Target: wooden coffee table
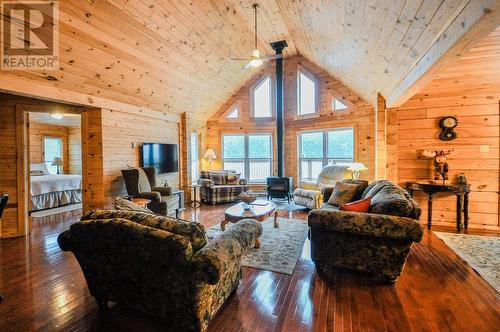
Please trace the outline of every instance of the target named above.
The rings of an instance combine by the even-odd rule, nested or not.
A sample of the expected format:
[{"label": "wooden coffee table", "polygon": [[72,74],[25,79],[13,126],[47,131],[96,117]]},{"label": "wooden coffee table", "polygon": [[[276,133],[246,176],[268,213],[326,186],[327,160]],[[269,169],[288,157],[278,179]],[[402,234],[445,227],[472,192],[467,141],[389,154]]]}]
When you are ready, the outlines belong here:
[{"label": "wooden coffee table", "polygon": [[[257,200],[252,203],[252,208],[249,210],[244,210],[245,203],[241,202],[225,210],[225,217],[221,224],[221,228],[223,232],[225,229],[225,225],[230,222],[232,223],[236,223],[241,220],[249,218],[262,222],[266,220],[270,217],[274,215],[274,228],[280,227],[277,220],[276,205],[274,202],[262,200]],[[256,239],[255,248],[260,248],[260,240]]]}]

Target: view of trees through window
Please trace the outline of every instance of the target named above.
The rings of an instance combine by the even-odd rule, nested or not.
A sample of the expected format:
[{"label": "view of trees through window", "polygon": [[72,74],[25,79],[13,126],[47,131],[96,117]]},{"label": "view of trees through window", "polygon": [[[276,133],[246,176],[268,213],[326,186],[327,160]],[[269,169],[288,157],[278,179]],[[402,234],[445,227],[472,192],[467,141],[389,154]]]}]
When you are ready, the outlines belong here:
[{"label": "view of trees through window", "polygon": [[299,145],[300,149],[299,154],[300,180],[307,181],[316,181],[317,177],[324,166],[329,164],[348,163],[354,161],[354,130],[351,126],[350,128],[343,128],[312,132],[304,132],[299,134]]},{"label": "view of trees through window", "polygon": [[249,182],[258,183],[265,182],[266,178],[271,175],[272,159],[272,140],[270,134],[250,134],[246,135],[238,134],[225,134],[222,138],[223,165],[225,170],[234,170],[242,174],[242,177],[246,178]]},{"label": "view of trees through window", "polygon": [[57,174],[57,166],[52,166],[54,159],[58,157],[62,159],[62,139],[57,137],[44,137],[44,161],[48,169],[51,174]]}]

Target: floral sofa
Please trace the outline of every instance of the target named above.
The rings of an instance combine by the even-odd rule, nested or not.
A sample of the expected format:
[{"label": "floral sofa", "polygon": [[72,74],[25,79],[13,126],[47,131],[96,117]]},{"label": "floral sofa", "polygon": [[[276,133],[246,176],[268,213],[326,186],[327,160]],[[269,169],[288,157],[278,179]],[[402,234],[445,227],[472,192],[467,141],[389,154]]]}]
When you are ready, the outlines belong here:
[{"label": "floral sofa", "polygon": [[239,194],[243,191],[249,190],[246,179],[239,179],[239,174],[234,171],[226,170],[220,170],[218,171],[202,171],[200,178],[197,183],[201,186],[200,190],[201,202],[208,203],[214,205],[220,203],[224,203],[233,202],[239,199]]},{"label": "floral sofa", "polygon": [[262,226],[256,221],[249,219],[242,220],[229,230],[210,241],[207,240],[203,226],[194,222],[186,222],[173,218],[134,211],[98,210],[85,213],[80,221],[58,236],[58,243],[62,250],[73,252],[82,269],[91,294],[102,308],[107,308],[107,302],[111,301],[166,319],[167,329],[187,331],[203,331],[233,290],[237,287],[241,278],[241,256],[248,247],[253,246],[256,240],[262,233]]},{"label": "floral sofa", "polygon": [[[369,213],[342,211],[337,207],[326,203],[333,190],[329,188],[324,190],[324,202],[320,209],[310,211],[308,221],[310,227],[311,253],[312,259],[319,270],[328,270],[334,267],[347,268],[371,273],[392,283],[396,281],[402,271],[413,242],[420,242],[423,235],[422,225],[418,221],[422,210],[406,191],[388,181],[384,180],[374,182],[369,185],[365,182],[359,180],[359,190],[356,199],[371,198]],[[349,180],[352,184],[357,181]]]}]

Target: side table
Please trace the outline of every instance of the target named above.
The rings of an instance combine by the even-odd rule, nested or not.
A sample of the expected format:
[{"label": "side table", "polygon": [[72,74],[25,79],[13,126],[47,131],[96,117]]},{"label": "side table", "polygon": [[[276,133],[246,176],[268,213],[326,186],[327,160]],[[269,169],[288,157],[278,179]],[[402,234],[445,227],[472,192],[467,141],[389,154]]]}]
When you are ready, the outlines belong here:
[{"label": "side table", "polygon": [[198,190],[201,186],[197,184],[191,184],[193,200],[191,202],[191,207],[196,208],[201,206],[201,202],[198,199]]},{"label": "side table", "polygon": [[177,190],[173,190],[172,195],[178,196],[179,204],[178,202],[179,210],[183,210],[185,209],[184,202],[185,202],[184,197],[184,190],[179,189]]}]

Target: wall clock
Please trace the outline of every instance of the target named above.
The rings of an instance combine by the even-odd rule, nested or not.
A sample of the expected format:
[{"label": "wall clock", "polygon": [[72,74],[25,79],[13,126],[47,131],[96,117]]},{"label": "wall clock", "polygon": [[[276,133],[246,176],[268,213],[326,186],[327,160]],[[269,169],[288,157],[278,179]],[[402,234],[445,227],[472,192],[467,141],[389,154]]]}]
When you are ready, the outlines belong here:
[{"label": "wall clock", "polygon": [[439,124],[441,128],[441,133],[439,134],[439,138],[444,141],[449,141],[454,140],[457,136],[456,132],[454,132],[454,128],[458,125],[458,121],[456,117],[452,116],[448,116],[441,119]]}]

